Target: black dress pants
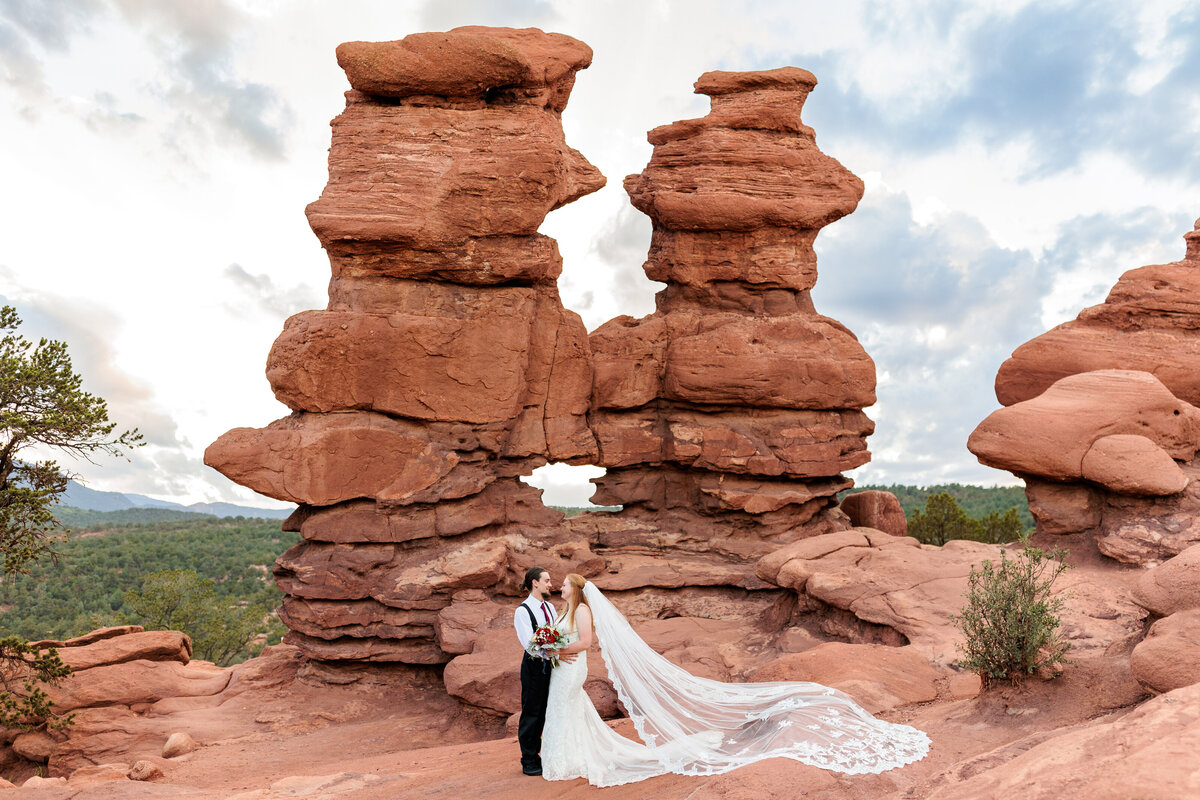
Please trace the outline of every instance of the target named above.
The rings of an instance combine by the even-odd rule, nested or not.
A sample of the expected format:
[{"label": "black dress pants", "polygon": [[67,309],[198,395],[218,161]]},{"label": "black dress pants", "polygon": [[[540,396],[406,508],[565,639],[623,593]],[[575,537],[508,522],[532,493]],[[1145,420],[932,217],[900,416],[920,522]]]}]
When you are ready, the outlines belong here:
[{"label": "black dress pants", "polygon": [[518,739],[521,750],[521,761],[523,769],[540,769],[541,765],[540,753],[542,732],[544,727],[551,672],[551,664],[549,660],[533,658],[525,654],[522,658],[520,675],[522,691],[521,704],[521,713],[518,726]]}]

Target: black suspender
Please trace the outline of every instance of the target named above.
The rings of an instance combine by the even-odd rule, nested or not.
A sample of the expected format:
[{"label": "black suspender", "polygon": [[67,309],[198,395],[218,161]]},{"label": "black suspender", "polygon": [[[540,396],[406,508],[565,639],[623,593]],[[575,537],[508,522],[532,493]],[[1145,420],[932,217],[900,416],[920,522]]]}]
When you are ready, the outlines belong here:
[{"label": "black suspender", "polygon": [[539,626],[537,622],[534,614],[530,607],[526,603],[522,603],[521,607],[526,609],[526,610],[529,615],[530,619],[534,632],[538,629]]}]

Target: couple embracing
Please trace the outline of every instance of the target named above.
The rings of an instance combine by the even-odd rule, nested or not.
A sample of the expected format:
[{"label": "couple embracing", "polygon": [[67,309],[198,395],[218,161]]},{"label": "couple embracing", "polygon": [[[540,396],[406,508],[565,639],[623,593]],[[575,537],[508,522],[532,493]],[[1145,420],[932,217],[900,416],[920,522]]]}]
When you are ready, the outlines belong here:
[{"label": "couple embracing", "polygon": [[[616,786],[664,774],[715,775],[767,758],[788,757],[806,764],[843,773],[877,773],[923,759],[931,742],[921,730],[876,719],[838,690],[810,682],[724,683],[694,676],[660,656],[636,634],[622,614],[591,582],[576,574],[567,575],[560,589],[567,608],[559,615],[551,603],[552,579],[546,570],[536,566],[527,572],[522,588],[531,594],[514,612],[514,625],[525,652],[521,660],[522,708],[518,731],[523,772],[556,781],[581,777],[598,786]],[[599,645],[611,680],[642,741],[638,742],[615,733],[601,718],[582,686],[587,676],[587,652],[594,640]]]}]

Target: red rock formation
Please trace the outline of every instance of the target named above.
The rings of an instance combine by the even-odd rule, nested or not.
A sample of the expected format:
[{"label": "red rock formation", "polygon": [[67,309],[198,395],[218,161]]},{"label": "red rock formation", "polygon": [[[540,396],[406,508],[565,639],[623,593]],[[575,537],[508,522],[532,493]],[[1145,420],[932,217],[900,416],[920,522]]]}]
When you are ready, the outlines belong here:
[{"label": "red rock formation", "polygon": [[847,514],[853,526],[873,528],[898,536],[907,536],[907,520],[899,499],[890,492],[878,490],[868,490],[846,495],[839,507]]},{"label": "red rock formation", "polygon": [[1200,219],[1195,230],[1185,235],[1186,253],[1181,261],[1132,269],[1121,276],[1103,304],[1085,309],[1076,320],[1063,324],[1019,347],[1001,367],[996,377],[996,395],[1003,406],[1036,397],[1057,380],[1068,375],[1104,369],[1138,370],[1153,373],[1174,395],[1194,405],[1200,405],[1200,283]]},{"label": "red rock formation", "polygon": [[[624,506],[619,514],[571,522],[586,532],[610,566],[595,582],[608,589],[710,585],[756,590],[770,587],[754,574],[754,561],[784,542],[850,526],[836,507],[835,494],[852,484],[840,474],[870,460],[864,440],[874,426],[861,410],[875,401],[874,364],[849,329],[815,312],[809,293],[816,280],[815,237],[822,227],[854,210],[864,188],[857,178],[817,148],[812,130],[800,121],[801,106],[817,81],[810,72],[791,67],[761,72],[704,74],[695,89],[712,97],[712,110],[704,118],[673,123],[649,132],[654,154],[644,171],[624,181],[634,206],[652,218],[653,232],[645,273],[668,286],[657,297],[657,312],[640,320],[620,316],[595,330],[590,338],[595,367],[590,421],[607,474],[598,480],[593,503]],[[660,568],[639,569],[650,558],[660,561]]]},{"label": "red rock formation", "polygon": [[[588,337],[578,317],[562,308],[554,283],[562,267],[554,241],[536,233],[546,212],[599,187],[604,179],[564,142],[560,119],[576,72],[590,63],[590,49],[568,37],[528,30],[468,28],[385,43],[348,43],[337,50],[353,89],[333,127],[329,183],[307,214],[332,263],[328,308],[291,317],[268,357],[267,376],[277,397],[295,412],[263,429],[233,429],[209,448],[205,461],[242,485],[301,506],[286,526],[304,538],[275,565],[290,642],[314,659],[440,664],[450,693],[499,714],[516,710],[508,664],[517,645],[509,630],[518,577],[531,565],[591,575],[638,622],[668,618],[657,635],[677,644],[671,657],[702,674],[738,679],[790,647],[781,631],[796,608],[792,592],[755,575],[756,560],[785,542],[850,526],[834,497],[852,483],[840,474],[869,460],[864,440],[874,427],[861,409],[874,402],[874,365],[850,331],[815,312],[808,293],[817,278],[813,242],[820,228],[856,208],[862,183],[819,149],[798,114],[816,79],[804,70],[705,74],[696,87],[713,98],[711,114],[654,130],[651,164],[626,184],[634,203],[655,221],[647,275],[667,282],[657,313],[643,320],[617,318]],[[550,460],[608,466],[595,499],[625,510],[564,520],[517,478]],[[598,677],[591,688],[601,708],[615,709],[614,694]],[[816,636],[789,642],[815,646]]]},{"label": "red rock formation", "polygon": [[563,516],[543,506],[538,492],[516,480],[548,461],[593,462],[597,449],[586,421],[592,379],[586,332],[578,316],[562,308],[555,282],[562,265],[554,241],[536,232],[547,212],[603,186],[604,178],[565,142],[560,118],[578,70],[590,65],[591,49],[570,37],[533,30],[462,28],[380,43],[350,42],[337,49],[351,86],[345,111],[334,120],[328,184],[307,215],[333,267],[328,309],[292,316],[268,357],[267,376],[277,397],[295,412],[263,429],[233,429],[210,447],[205,460],[232,479],[269,496],[301,504],[288,526],[305,538],[278,560],[275,574],[287,597],[279,614],[292,630],[287,639],[315,658],[443,663],[459,651],[439,644],[435,621],[459,591],[517,594],[518,575],[536,563],[558,571],[600,569],[581,536],[571,536],[558,525]]},{"label": "red rock formation", "polygon": [[1002,366],[996,378],[996,395],[1005,408],[990,415],[973,433],[967,446],[984,464],[1009,470],[1025,480],[1030,507],[1042,534],[1086,534],[1104,555],[1124,562],[1147,564],[1167,559],[1200,540],[1200,527],[1191,525],[1200,509],[1200,490],[1193,478],[1200,469],[1194,458],[1200,446],[1200,383],[1196,379],[1200,356],[1200,221],[1186,237],[1186,255],[1181,261],[1131,270],[1121,277],[1103,304],[1083,310],[1079,317],[1024,344]]},{"label": "red rock formation", "polygon": [[1193,608],[1174,613],[1153,623],[1149,629],[1144,640],[1135,647],[1131,655],[1131,667],[1134,677],[1145,687],[1157,693],[1167,692],[1200,682],[1200,609]]}]

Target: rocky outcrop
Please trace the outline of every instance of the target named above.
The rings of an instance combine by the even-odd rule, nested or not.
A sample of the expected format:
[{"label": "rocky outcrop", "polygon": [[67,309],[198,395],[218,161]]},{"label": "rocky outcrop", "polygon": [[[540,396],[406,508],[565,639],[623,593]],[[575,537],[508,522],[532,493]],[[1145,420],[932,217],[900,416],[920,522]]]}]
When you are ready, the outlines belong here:
[{"label": "rocky outcrop", "polygon": [[1200,405],[1200,281],[1200,219],[1193,231],[1185,234],[1186,254],[1181,261],[1132,269],[1121,276],[1103,304],[1085,309],[1076,320],[1068,322],[1020,346],[999,370],[996,380],[997,399],[1006,406],[1035,397],[1065,376],[1099,370],[1116,369],[1152,372],[1176,397],[1194,405]]},{"label": "rocky outcrop", "polygon": [[1103,304],[1084,310],[1077,318],[1019,347],[996,375],[996,394],[1005,407],[983,420],[967,444],[983,464],[1009,470],[1026,481],[1028,500],[1040,533],[1055,535],[1085,533],[1103,555],[1128,563],[1153,565],[1200,541],[1200,488],[1195,487],[1195,454],[1200,445],[1200,386],[1195,379],[1200,361],[1200,304],[1194,299],[1200,287],[1200,224],[1184,237],[1188,247],[1183,260],[1125,272]]},{"label": "rocky outcrop", "polygon": [[725,585],[757,590],[769,586],[753,574],[756,560],[784,542],[850,526],[836,507],[835,494],[852,484],[840,474],[869,461],[865,439],[874,426],[861,410],[874,403],[875,366],[849,329],[815,311],[809,294],[817,278],[813,241],[822,227],[854,210],[863,192],[862,182],[817,147],[812,129],[801,123],[800,110],[817,80],[806,70],[787,68],[760,72],[703,74],[695,90],[712,98],[709,115],[656,128],[648,136],[655,150],[646,169],[624,181],[634,206],[650,216],[654,229],[645,274],[668,285],[657,297],[657,312],[639,320],[621,316],[599,327],[590,338],[595,367],[590,420],[607,474],[598,480],[593,503],[623,506],[621,513],[578,523],[607,561],[623,564],[617,577],[598,576],[601,588],[627,588],[620,578],[649,553],[673,567],[658,570],[658,584]]},{"label": "rocky outcrop", "polygon": [[62,731],[49,732],[38,730],[18,734],[8,745],[0,745],[0,762],[10,761],[13,753],[28,763],[16,763],[7,769],[17,775],[31,762],[51,775],[65,777],[82,768],[108,764],[111,769],[86,771],[73,785],[82,781],[98,782],[113,769],[114,756],[137,752],[157,756],[167,737],[155,731],[135,732],[139,712],[168,699],[213,697],[228,688],[230,672],[203,661],[191,661],[191,641],[185,634],[175,631],[144,631],[139,625],[100,629],[71,640],[34,642],[39,649],[56,648],[61,660],[72,668],[72,674],[57,685],[45,688],[55,713],[61,716],[74,715],[74,722]]},{"label": "rocky outcrop", "polygon": [[267,375],[277,398],[294,412],[265,428],[230,430],[207,450],[205,462],[252,490],[300,505],[287,527],[304,537],[276,563],[277,581],[287,596],[279,615],[291,629],[288,640],[316,659],[442,663],[455,655],[439,645],[435,622],[459,591],[482,590],[515,596],[520,576],[531,565],[593,573],[601,567],[583,538],[560,527],[562,515],[543,506],[538,492],[517,480],[548,461],[594,462],[597,448],[586,419],[593,379],[587,337],[581,318],[561,306],[555,281],[562,268],[555,241],[536,233],[547,212],[603,186],[603,176],[565,142],[560,118],[578,70],[590,65],[591,50],[575,38],[533,30],[462,28],[450,32],[415,34],[396,42],[342,44],[336,54],[351,84],[344,112],[334,120],[328,185],[308,210],[309,222],[330,257],[329,306],[290,317],[268,356]]}]

